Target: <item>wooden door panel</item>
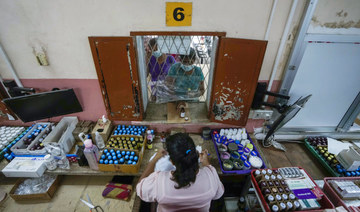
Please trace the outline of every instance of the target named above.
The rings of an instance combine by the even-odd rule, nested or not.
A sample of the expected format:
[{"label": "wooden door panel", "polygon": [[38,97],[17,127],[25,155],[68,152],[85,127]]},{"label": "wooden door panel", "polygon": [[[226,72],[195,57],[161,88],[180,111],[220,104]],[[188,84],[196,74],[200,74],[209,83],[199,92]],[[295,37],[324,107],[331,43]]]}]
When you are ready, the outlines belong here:
[{"label": "wooden door panel", "polygon": [[267,43],[267,41],[263,41],[231,38],[221,38],[219,44],[219,48],[217,57],[212,90],[210,117],[211,121],[241,126],[245,126],[247,121],[257,83],[265,52]]},{"label": "wooden door panel", "polygon": [[142,120],[143,111],[142,106],[139,81],[137,70],[135,54],[132,37],[120,37],[98,38],[89,38],[92,47],[94,60],[97,71],[99,81],[108,115],[111,120],[120,120],[125,121],[138,120]]}]

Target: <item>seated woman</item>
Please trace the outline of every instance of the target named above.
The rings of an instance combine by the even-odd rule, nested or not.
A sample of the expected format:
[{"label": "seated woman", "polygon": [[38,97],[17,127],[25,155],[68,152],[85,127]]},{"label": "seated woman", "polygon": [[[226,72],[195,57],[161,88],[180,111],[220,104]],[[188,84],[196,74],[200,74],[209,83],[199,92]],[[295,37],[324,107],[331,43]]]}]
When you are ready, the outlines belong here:
[{"label": "seated woman", "polygon": [[197,98],[201,96],[204,92],[204,76],[200,67],[194,65],[196,58],[196,53],[194,49],[190,47],[189,55],[180,55],[181,61],[172,65],[165,80],[168,87],[172,87],[174,91],[175,95],[177,95],[180,99]]},{"label": "seated woman", "polygon": [[172,65],[176,62],[173,56],[162,53],[159,51],[157,43],[156,38],[152,38],[149,42],[148,47],[150,51],[151,52],[152,52],[151,56],[148,59],[148,72],[151,76],[151,80],[150,84],[152,92],[151,91],[153,101],[156,94],[156,86],[159,81],[163,81],[167,75],[169,70]]},{"label": "seated woman", "polygon": [[[137,194],[143,201],[150,202],[157,202],[158,206],[157,211],[209,211],[211,200],[219,199],[224,194],[224,188],[220,180],[214,167],[210,165],[207,156],[207,149],[200,154],[196,151],[194,143],[190,136],[184,133],[177,133],[166,139],[166,149],[170,157],[170,160],[176,168],[176,171],[154,172],[154,168],[157,161],[166,154],[166,150],[159,150],[153,160],[150,161],[147,167],[141,176],[136,187]],[[199,169],[199,157],[203,167]]]}]

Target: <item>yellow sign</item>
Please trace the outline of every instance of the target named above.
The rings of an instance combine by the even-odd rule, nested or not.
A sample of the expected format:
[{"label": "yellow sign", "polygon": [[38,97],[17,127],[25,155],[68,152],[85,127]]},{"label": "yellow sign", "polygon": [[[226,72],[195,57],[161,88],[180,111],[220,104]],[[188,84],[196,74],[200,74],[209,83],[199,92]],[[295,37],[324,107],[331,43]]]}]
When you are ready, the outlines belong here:
[{"label": "yellow sign", "polygon": [[192,3],[178,2],[166,2],[166,25],[169,26],[191,26],[192,18]]}]

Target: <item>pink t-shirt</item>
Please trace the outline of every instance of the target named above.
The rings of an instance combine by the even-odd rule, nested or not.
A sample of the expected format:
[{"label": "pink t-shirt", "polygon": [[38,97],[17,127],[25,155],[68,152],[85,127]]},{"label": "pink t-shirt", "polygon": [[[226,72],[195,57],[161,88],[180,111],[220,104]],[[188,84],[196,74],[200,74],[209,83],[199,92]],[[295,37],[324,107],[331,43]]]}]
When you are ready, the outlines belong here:
[{"label": "pink t-shirt", "polygon": [[150,202],[158,202],[157,212],[166,211],[204,211],[209,211],[211,200],[219,199],[224,194],[224,188],[214,167],[211,166],[207,166],[200,169],[196,177],[195,183],[192,183],[189,187],[177,189],[175,189],[176,182],[171,180],[172,176],[171,172],[154,172],[139,182],[136,188],[137,194],[143,201]]}]

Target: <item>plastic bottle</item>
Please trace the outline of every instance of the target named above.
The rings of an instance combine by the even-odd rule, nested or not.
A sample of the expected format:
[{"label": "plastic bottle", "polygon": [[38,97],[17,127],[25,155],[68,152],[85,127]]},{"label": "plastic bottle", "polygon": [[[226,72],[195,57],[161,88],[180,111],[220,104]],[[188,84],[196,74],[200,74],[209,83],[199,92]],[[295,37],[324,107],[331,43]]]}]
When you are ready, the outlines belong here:
[{"label": "plastic bottle", "polygon": [[93,145],[91,140],[89,139],[88,139],[84,141],[85,148],[84,150],[84,154],[86,158],[91,169],[96,170],[98,170],[98,162],[100,157],[98,148],[94,145]]},{"label": "plastic bottle", "polygon": [[105,144],[103,139],[101,135],[100,136],[99,132],[96,131],[95,134],[95,138],[96,144],[99,149],[103,149],[105,148]]}]

